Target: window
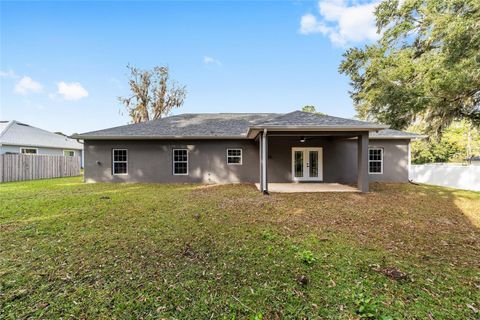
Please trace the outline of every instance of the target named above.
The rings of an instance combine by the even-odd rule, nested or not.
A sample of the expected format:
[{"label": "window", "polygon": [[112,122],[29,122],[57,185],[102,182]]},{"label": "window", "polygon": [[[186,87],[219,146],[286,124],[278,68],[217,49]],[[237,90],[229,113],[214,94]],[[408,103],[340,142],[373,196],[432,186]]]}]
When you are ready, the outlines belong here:
[{"label": "window", "polygon": [[75,154],[76,153],[72,150],[65,150],[63,151],[64,155],[65,156],[69,156],[73,157]]},{"label": "window", "polygon": [[382,174],[383,172],[383,148],[369,148],[369,158],[368,162],[369,168],[369,173],[374,174]]},{"label": "window", "polygon": [[126,149],[113,149],[112,156],[112,171],[114,175],[124,175],[128,174],[128,150]]},{"label": "window", "polygon": [[23,154],[36,154],[38,153],[38,149],[36,148],[20,148],[20,152]]},{"label": "window", "polygon": [[173,149],[173,174],[176,175],[188,175],[188,150],[186,149]]},{"label": "window", "polygon": [[227,149],[227,164],[232,165],[241,165],[242,163],[242,149]]}]

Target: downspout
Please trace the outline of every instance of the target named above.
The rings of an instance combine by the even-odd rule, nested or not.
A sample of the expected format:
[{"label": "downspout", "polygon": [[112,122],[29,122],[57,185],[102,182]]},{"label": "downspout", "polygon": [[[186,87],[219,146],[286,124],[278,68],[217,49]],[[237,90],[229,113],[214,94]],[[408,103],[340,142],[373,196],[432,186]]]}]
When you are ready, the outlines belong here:
[{"label": "downspout", "polygon": [[260,192],[263,192],[263,184],[264,186],[263,177],[263,141],[262,134],[260,133],[258,134],[259,152],[259,179],[260,189],[259,187]]},{"label": "downspout", "polygon": [[407,147],[408,159],[408,171],[407,176],[408,174],[408,180],[411,181],[411,139],[408,143]]},{"label": "downspout", "polygon": [[268,175],[267,176],[268,160],[268,150],[267,129],[265,128],[263,132],[262,139],[263,149],[262,147],[263,155],[262,154],[263,162],[263,189],[262,191],[264,195],[268,195],[268,183],[267,179]]}]

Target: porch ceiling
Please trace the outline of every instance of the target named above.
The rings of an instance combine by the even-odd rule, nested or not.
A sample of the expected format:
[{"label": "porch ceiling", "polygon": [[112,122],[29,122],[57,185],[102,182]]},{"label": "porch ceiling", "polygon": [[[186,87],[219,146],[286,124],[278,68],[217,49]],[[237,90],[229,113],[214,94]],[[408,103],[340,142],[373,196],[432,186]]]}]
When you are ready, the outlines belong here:
[{"label": "porch ceiling", "polygon": [[[278,193],[299,193],[322,192],[360,192],[360,190],[355,187],[343,184],[335,183],[311,183],[269,183],[268,188],[269,192]],[[256,183],[256,187],[260,190],[260,184]]]}]

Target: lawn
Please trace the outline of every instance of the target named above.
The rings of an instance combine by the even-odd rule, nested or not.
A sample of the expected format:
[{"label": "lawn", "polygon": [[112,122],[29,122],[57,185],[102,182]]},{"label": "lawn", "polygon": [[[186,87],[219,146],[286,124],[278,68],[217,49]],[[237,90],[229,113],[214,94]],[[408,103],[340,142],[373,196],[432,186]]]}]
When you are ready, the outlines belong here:
[{"label": "lawn", "polygon": [[264,197],[251,185],[204,186],[200,185],[111,184],[85,184],[76,178],[0,184],[0,318],[30,318],[181,319],[271,319],[296,318],[354,319],[361,318],[398,319],[478,319],[480,315],[480,193],[408,184],[372,184],[370,194],[337,193],[319,194],[274,194]]}]

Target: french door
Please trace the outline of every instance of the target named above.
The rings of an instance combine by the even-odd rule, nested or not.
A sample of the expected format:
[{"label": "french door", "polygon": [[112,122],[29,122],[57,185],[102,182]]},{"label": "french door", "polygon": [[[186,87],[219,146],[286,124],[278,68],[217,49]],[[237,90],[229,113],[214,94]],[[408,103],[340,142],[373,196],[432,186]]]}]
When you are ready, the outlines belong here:
[{"label": "french door", "polygon": [[323,155],[322,148],[292,148],[292,175],[293,181],[323,181]]}]

